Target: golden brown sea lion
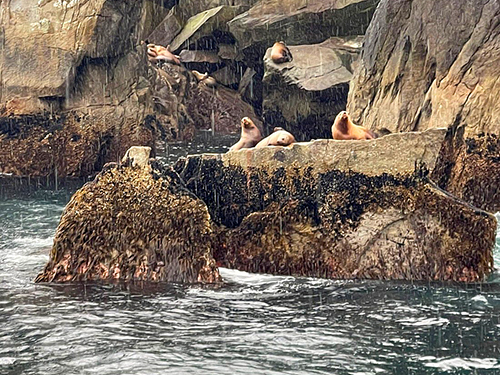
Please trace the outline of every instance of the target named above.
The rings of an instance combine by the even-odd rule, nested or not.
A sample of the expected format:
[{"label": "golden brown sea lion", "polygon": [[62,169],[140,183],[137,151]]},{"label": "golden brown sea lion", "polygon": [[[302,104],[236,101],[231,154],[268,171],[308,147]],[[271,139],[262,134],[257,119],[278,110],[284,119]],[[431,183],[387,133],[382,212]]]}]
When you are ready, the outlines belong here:
[{"label": "golden brown sea lion", "polygon": [[259,129],[248,116],[241,119],[241,135],[240,139],[236,144],[231,147],[229,151],[236,151],[245,148],[251,148],[253,147],[262,140],[262,136]]},{"label": "golden brown sea lion", "polygon": [[197,78],[198,82],[202,83],[209,87],[214,88],[217,86],[217,81],[212,77],[208,75],[208,73],[204,72],[206,73],[202,74],[196,70],[192,70],[193,75]]},{"label": "golden brown sea lion", "polygon": [[169,63],[172,63],[177,65],[181,65],[179,58],[179,56],[173,54],[170,50],[170,44],[166,47],[159,45],[152,44],[148,44],[147,47],[148,60],[151,62],[165,61]]},{"label": "golden brown sea lion", "polygon": [[356,140],[375,139],[376,137],[374,133],[364,127],[353,124],[350,115],[346,111],[342,111],[337,115],[332,128],[332,135],[333,139],[338,140]]},{"label": "golden brown sea lion", "polygon": [[287,146],[291,144],[296,142],[296,141],[293,135],[280,127],[275,127],[273,133],[264,139],[259,142],[254,148],[262,148],[268,146]]},{"label": "golden brown sea lion", "polygon": [[273,46],[271,52],[271,58],[274,63],[279,64],[293,61],[293,57],[290,51],[286,45],[283,41],[279,41],[281,42],[276,42]]}]

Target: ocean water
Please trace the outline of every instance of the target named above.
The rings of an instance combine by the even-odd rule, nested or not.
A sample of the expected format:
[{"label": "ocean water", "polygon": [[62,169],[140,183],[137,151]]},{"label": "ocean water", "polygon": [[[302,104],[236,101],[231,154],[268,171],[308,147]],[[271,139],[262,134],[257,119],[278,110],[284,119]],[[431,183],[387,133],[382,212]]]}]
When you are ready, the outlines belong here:
[{"label": "ocean water", "polygon": [[[32,282],[48,260],[54,233],[64,207],[72,192],[39,192],[0,200],[0,374],[345,374],[500,374],[500,273],[496,273],[485,283],[477,285],[367,281],[339,281],[251,274],[227,269],[220,270],[227,285],[218,288],[169,284],[152,285],[130,284],[103,285],[96,284],[41,285]],[[496,264],[500,269],[500,237],[495,252]]]}]

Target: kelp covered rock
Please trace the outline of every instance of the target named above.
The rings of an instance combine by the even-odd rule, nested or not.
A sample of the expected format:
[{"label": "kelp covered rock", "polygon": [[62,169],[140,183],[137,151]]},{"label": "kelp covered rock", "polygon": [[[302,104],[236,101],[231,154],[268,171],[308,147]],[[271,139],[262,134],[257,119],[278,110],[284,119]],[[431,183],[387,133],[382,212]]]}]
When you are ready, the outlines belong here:
[{"label": "kelp covered rock", "polygon": [[76,192],[66,207],[57,230],[49,261],[43,273],[36,278],[38,282],[62,282],[80,280],[127,280],[212,283],[220,281],[220,277],[210,250],[211,225],[209,215],[205,204],[183,188],[176,174],[170,169],[164,169],[144,163],[144,158],[134,159],[134,155],[144,154],[136,151],[128,153],[126,165],[107,165],[94,181],[87,184]]},{"label": "kelp covered rock", "polygon": [[355,278],[476,281],[484,279],[493,269],[492,251],[495,239],[496,221],[494,217],[457,199],[438,188],[426,175],[435,168],[446,133],[445,128],[427,132],[397,134],[370,141],[338,141],[322,140],[287,148],[277,147],[244,150],[223,155],[192,156],[178,162],[176,169],[192,191],[207,204],[212,218],[219,226],[214,243],[214,257],[225,266],[251,272],[335,278]]},{"label": "kelp covered rock", "polygon": [[437,167],[432,177],[441,187],[462,200],[482,209],[492,212],[500,212],[500,137],[494,134],[481,134],[468,138],[464,138],[464,128],[460,127],[457,131],[450,132],[448,136],[449,140],[441,153]]}]

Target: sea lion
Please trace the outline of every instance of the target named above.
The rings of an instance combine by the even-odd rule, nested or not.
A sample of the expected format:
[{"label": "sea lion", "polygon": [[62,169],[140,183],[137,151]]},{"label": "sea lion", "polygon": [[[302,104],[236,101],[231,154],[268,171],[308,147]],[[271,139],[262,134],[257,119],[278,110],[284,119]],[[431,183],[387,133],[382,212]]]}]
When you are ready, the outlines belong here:
[{"label": "sea lion", "polygon": [[202,83],[209,87],[214,88],[217,86],[217,82],[213,77],[209,76],[207,72],[206,72],[203,74],[202,74],[196,70],[192,70],[193,75],[196,77],[199,83]]},{"label": "sea lion", "polygon": [[262,140],[262,136],[259,129],[248,116],[241,119],[241,136],[239,141],[229,149],[229,152],[239,150],[245,148],[251,148],[253,147]]},{"label": "sea lion", "polygon": [[166,61],[164,62],[172,63],[177,65],[181,65],[180,61],[179,56],[173,54],[170,50],[170,44],[166,47],[159,45],[152,44],[148,44],[147,47],[148,60],[151,62]]},{"label": "sea lion", "polygon": [[272,61],[276,64],[279,64],[293,61],[293,57],[290,51],[286,45],[283,41],[279,41],[281,42],[276,42],[273,46],[271,52],[271,57]]},{"label": "sea lion", "polygon": [[287,146],[291,144],[296,142],[296,141],[293,135],[280,127],[275,127],[273,133],[264,139],[259,142],[254,148],[262,148],[268,146]]},{"label": "sea lion", "polygon": [[345,111],[341,111],[336,117],[333,125],[332,126],[332,135],[333,139],[338,140],[362,140],[375,139],[376,135],[371,131],[361,126],[355,125],[352,121],[350,115]]}]

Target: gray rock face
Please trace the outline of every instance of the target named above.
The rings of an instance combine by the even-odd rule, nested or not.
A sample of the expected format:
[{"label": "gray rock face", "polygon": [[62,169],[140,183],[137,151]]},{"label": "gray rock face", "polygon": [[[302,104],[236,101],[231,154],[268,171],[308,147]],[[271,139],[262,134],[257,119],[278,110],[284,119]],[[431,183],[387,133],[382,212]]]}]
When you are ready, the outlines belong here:
[{"label": "gray rock face", "polygon": [[323,140],[290,146],[240,150],[223,155],[199,155],[180,160],[175,168],[191,190],[207,204],[212,219],[218,226],[214,235],[214,258],[224,266],[251,272],[334,278],[353,278],[476,281],[482,280],[491,272],[493,265],[492,251],[495,243],[496,219],[491,215],[460,201],[438,188],[426,175],[425,171],[435,169],[447,130],[438,129],[422,133],[395,134],[371,141],[343,141]]},{"label": "gray rock face", "polygon": [[293,56],[293,61],[281,64],[275,64],[271,59],[271,48],[268,49],[264,58],[263,98],[263,115],[270,129],[279,126],[291,131],[299,140],[307,141],[313,138],[331,138],[331,126],[336,115],[345,108],[349,82],[352,78],[353,62],[357,59],[362,43],[362,37],[351,37],[349,38],[331,38],[321,44],[294,46],[288,46]]},{"label": "gray rock face", "polygon": [[484,0],[472,1],[424,0],[416,2],[409,0],[382,0],[367,31],[359,66],[352,82],[349,98],[348,109],[356,121],[371,129],[387,128],[392,131],[407,131],[454,125],[459,126],[466,125],[466,136],[483,132],[500,132],[498,119],[500,115],[500,96],[493,93],[498,92],[500,30],[496,21],[500,16],[500,2]]},{"label": "gray rock face", "polygon": [[319,43],[333,36],[364,35],[371,17],[378,3],[378,0],[284,0],[260,0],[250,10],[240,15],[230,22],[229,27],[231,32],[239,42],[240,48],[244,50],[250,48],[264,50],[276,42],[283,39],[287,44],[294,45]]}]

